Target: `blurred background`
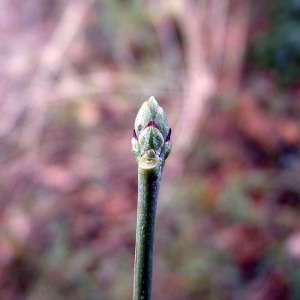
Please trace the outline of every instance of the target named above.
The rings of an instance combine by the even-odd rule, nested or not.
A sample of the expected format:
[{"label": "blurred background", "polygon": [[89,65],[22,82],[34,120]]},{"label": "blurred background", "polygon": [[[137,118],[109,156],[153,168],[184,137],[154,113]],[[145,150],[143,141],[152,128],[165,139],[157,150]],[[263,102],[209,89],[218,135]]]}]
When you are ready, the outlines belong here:
[{"label": "blurred background", "polygon": [[300,0],[198,0],[113,0],[1,0],[0,5],[0,257],[0,299],[8,300],[99,299],[132,299],[137,191],[137,167],[130,145],[135,116],[142,103],[153,95],[167,113],[172,133],[173,149],[164,169],[157,219],[153,284],[153,299],[262,300],[300,299],[300,166],[299,161],[300,133]]}]

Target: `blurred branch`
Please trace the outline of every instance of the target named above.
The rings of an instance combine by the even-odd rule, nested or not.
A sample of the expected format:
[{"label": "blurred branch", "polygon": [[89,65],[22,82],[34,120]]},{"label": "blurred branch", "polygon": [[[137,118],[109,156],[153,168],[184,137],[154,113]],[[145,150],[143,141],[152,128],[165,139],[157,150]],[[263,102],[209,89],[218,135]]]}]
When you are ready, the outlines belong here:
[{"label": "blurred branch", "polygon": [[[30,144],[32,147],[32,142],[36,140],[39,136],[39,132],[43,129],[43,124],[45,121],[48,104],[47,98],[52,94],[53,84],[53,79],[63,63],[66,51],[79,31],[89,9],[91,9],[92,0],[87,3],[82,1],[73,1],[67,6],[59,24],[57,26],[51,38],[42,51],[39,62],[37,71],[29,84],[35,88],[34,93],[30,95],[29,110],[30,114],[29,117],[30,122],[23,132],[23,141]],[[42,83],[44,83],[41,89],[39,86]]]},{"label": "blurred branch", "polygon": [[[49,112],[49,103],[55,93],[56,87],[55,83],[57,72],[61,70],[61,66],[67,61],[65,54],[82,26],[93,1],[71,1],[63,8],[61,17],[52,35],[39,52],[32,48],[39,46],[33,43],[37,29],[25,28],[21,33],[4,46],[13,51],[3,52],[1,59],[5,62],[7,67],[3,76],[7,83],[2,89],[3,95],[0,105],[0,112],[2,116],[0,120],[1,156],[1,162],[5,168],[5,172],[2,172],[1,185],[7,189],[7,195],[12,191],[17,191],[25,196],[28,189],[30,174],[34,174],[42,166],[39,160],[41,139]],[[37,17],[39,21],[37,28],[42,29],[45,21],[42,15]],[[28,14],[33,12],[26,6],[30,4],[26,2],[22,8]],[[47,31],[40,31],[46,37]],[[25,44],[21,52],[19,46]],[[42,14],[42,10],[37,12]],[[29,51],[33,51],[34,55]]]},{"label": "blurred branch", "polygon": [[186,76],[183,101],[180,117],[174,131],[174,150],[173,157],[178,156],[175,160],[177,163],[177,174],[181,172],[180,170],[183,166],[184,159],[191,148],[195,140],[195,136],[202,118],[204,106],[207,100],[212,96],[216,89],[216,79],[207,61],[206,56],[204,29],[206,11],[205,6],[208,1],[200,1],[195,5],[187,1],[178,14],[178,20],[183,31],[184,39],[186,66]]},{"label": "blurred branch", "polygon": [[184,93],[182,101],[182,107],[180,115],[174,131],[174,148],[172,160],[175,166],[176,172],[171,172],[178,175],[181,173],[185,159],[193,147],[197,139],[197,135],[203,118],[206,104],[209,99],[217,92],[218,86],[226,92],[235,94],[238,90],[240,82],[240,78],[247,41],[247,36],[249,20],[250,3],[245,1],[241,1],[233,5],[237,1],[231,0],[220,1],[216,0],[211,1],[204,0],[195,2],[191,1],[185,2],[181,2],[181,6],[177,11],[176,17],[182,30],[185,64],[185,70]]},{"label": "blurred branch", "polygon": [[250,1],[235,1],[233,7],[230,17],[228,21],[225,44],[223,49],[223,66],[220,79],[221,79],[220,86],[226,93],[235,94],[238,92],[243,64],[247,43],[248,30],[250,18]]},{"label": "blurred branch", "polygon": [[216,70],[221,69],[223,63],[224,55],[224,45],[225,47],[227,25],[230,17],[229,12],[230,0],[211,0],[208,9],[208,23],[207,25],[208,29],[208,33],[210,37],[211,43],[211,50],[210,52],[212,64]]},{"label": "blurred branch", "polygon": [[[0,136],[9,136],[20,117],[24,113],[25,119],[22,128],[18,135],[21,137],[18,141],[25,148],[29,146],[32,151],[39,142],[40,134],[44,124],[47,112],[49,100],[54,90],[54,79],[56,74],[64,62],[65,54],[67,49],[71,44],[79,30],[93,1],[72,1],[65,9],[60,21],[51,37],[42,50],[38,58],[37,69],[29,80],[29,84],[27,85],[28,89],[24,91],[23,87],[18,88],[16,92],[8,94],[4,99],[2,109],[5,116],[0,123]],[[24,82],[28,81],[24,77]]]}]

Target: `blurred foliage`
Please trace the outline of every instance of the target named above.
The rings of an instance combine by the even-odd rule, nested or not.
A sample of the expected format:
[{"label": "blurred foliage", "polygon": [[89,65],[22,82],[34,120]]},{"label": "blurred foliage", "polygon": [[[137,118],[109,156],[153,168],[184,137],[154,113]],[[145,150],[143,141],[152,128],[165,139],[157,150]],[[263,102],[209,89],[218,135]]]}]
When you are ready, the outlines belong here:
[{"label": "blurred foliage", "polygon": [[[269,10],[269,24],[267,29],[263,32],[257,32],[252,41],[249,57],[250,61],[249,63],[265,70],[271,70],[276,77],[278,83],[285,85],[297,84],[300,73],[300,38],[299,34],[300,24],[300,2],[297,0],[277,0],[272,2]],[[257,8],[258,11],[260,9],[259,4]]]}]

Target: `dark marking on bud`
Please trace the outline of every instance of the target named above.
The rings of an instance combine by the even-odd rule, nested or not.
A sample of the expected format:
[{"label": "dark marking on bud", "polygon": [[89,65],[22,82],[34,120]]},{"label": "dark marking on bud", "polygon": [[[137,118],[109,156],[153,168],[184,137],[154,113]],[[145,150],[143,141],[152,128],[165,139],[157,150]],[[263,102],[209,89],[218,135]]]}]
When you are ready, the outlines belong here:
[{"label": "dark marking on bud", "polygon": [[171,137],[171,128],[170,128],[166,138],[165,141],[165,142],[169,142]]},{"label": "dark marking on bud", "polygon": [[134,137],[137,141],[138,139],[134,128],[133,131],[133,139]]},{"label": "dark marking on bud", "polygon": [[153,127],[159,130],[160,132],[160,130],[159,126],[155,123],[156,122],[152,120],[150,121],[149,122],[144,128],[151,127]]}]

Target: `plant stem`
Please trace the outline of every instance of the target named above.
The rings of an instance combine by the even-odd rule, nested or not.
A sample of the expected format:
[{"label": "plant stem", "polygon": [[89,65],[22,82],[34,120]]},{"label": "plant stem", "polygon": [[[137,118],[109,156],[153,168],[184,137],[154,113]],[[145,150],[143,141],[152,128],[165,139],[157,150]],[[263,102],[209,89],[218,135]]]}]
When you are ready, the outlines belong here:
[{"label": "plant stem", "polygon": [[136,158],[138,165],[138,201],[137,218],[136,239],[133,300],[151,300],[153,254],[155,230],[155,223],[159,190],[162,171],[165,161],[171,150],[170,137],[171,133],[165,113],[162,108],[158,105],[154,97],[150,97],[146,102],[144,102],[137,115],[135,122],[132,141],[132,151]]},{"label": "plant stem", "polygon": [[150,169],[143,169],[139,166],[138,171],[138,200],[137,219],[136,238],[135,261],[134,298],[134,300],[147,299],[151,299],[152,275],[153,254],[156,216],[158,196],[160,184],[160,173],[157,167]]}]

